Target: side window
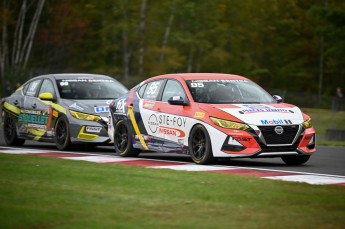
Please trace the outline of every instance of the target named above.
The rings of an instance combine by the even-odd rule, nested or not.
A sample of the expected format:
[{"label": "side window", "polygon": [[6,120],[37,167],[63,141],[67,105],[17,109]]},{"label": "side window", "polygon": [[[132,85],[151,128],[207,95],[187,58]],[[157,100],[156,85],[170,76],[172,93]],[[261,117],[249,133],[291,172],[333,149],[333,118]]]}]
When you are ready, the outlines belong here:
[{"label": "side window", "polygon": [[38,91],[38,90],[41,80],[34,80],[36,81],[32,81],[29,85],[25,93],[25,95],[30,96],[35,96],[37,91]]},{"label": "side window", "polygon": [[50,80],[46,79],[43,82],[39,92],[39,94],[46,92],[50,92],[53,96],[55,96],[55,92],[53,84]]},{"label": "side window", "polygon": [[157,100],[156,99],[164,81],[165,80],[158,80],[156,81],[150,82],[146,87],[146,89],[143,95],[143,99],[153,100]]},{"label": "side window", "polygon": [[29,83],[25,85],[24,84],[23,93],[25,96],[26,94],[30,84]]},{"label": "side window", "polygon": [[147,86],[147,84],[145,84],[141,86],[138,92],[139,97],[142,98],[145,90]]},{"label": "side window", "polygon": [[186,97],[185,94],[183,87],[181,85],[178,81],[174,80],[168,80],[164,89],[162,97],[162,102],[166,102],[173,96],[180,96],[184,98]]}]

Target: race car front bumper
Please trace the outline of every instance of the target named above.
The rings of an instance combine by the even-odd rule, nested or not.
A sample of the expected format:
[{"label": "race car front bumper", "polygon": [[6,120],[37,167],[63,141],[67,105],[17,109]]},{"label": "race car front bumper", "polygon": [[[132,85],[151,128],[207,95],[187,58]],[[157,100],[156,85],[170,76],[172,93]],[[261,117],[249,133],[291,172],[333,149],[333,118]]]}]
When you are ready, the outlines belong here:
[{"label": "race car front bumper", "polygon": [[286,136],[274,136],[271,130],[275,127],[265,128],[259,128],[261,127],[252,128],[248,131],[239,131],[227,130],[225,139],[218,153],[214,151],[214,156],[219,157],[255,158],[262,157],[279,157],[287,155],[310,155],[315,152],[315,130],[312,128],[305,129],[300,125],[295,125],[293,126],[283,126],[286,131]]}]

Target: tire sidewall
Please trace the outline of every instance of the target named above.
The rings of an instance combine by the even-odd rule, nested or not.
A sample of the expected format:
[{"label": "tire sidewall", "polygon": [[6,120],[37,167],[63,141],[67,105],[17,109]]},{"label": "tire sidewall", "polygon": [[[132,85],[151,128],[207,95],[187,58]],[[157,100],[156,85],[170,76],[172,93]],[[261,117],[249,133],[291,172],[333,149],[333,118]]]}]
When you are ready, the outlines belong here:
[{"label": "tire sidewall", "polygon": [[15,124],[10,127],[11,129],[12,127],[12,135],[9,139],[6,133],[8,130],[7,124],[7,120],[11,120],[11,124],[15,123],[13,119],[10,114],[5,113],[4,118],[4,129],[3,127],[4,138],[7,145],[15,145],[15,143],[17,136],[17,130]]},{"label": "tire sidewall", "polygon": [[[124,157],[128,156],[132,156],[131,153],[134,149],[133,150],[132,139],[132,135],[128,125],[126,121],[121,119],[116,123],[114,131],[114,145],[116,153],[117,153],[121,156],[125,156]],[[117,139],[116,134],[118,130],[119,127],[121,127],[121,125],[125,126],[127,131],[127,144],[125,150],[121,151],[117,146]]]},{"label": "tire sidewall", "polygon": [[[14,146],[20,146],[24,144],[25,140],[26,139],[19,139],[18,136],[17,132],[16,123],[14,119],[10,114],[6,113],[4,115],[4,122],[3,131],[4,139],[7,145]],[[11,125],[13,125],[9,128],[12,128],[12,135],[9,139],[6,133],[8,130],[7,131],[6,126],[7,120],[11,120]]]},{"label": "tire sidewall", "polygon": [[63,116],[59,118],[56,123],[55,130],[57,131],[58,125],[61,123],[59,122],[64,122],[65,124],[66,132],[66,136],[64,142],[64,144],[60,145],[57,138],[58,136],[57,132],[55,134],[55,142],[57,149],[61,150],[65,150],[69,148],[71,144],[70,139],[70,133],[69,124],[67,118],[64,116]]},{"label": "tire sidewall", "polygon": [[[214,158],[213,157],[212,149],[210,137],[207,130],[203,125],[199,124],[195,125],[197,126],[194,126],[190,133],[189,142],[189,152],[192,159],[196,164],[207,164],[213,161]],[[196,158],[192,152],[193,150],[192,146],[193,147],[192,141],[194,134],[199,130],[201,130],[204,134],[206,139],[206,143],[205,145],[206,149],[204,154],[200,159]]]}]

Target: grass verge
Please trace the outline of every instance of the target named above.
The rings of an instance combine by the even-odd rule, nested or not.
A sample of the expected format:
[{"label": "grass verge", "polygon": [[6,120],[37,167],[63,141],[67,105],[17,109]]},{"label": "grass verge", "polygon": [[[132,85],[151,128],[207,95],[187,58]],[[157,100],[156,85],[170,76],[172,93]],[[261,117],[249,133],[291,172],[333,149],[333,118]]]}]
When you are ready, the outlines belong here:
[{"label": "grass verge", "polygon": [[345,224],[344,214],[345,210],[344,187],[338,186],[315,186],[306,184],[274,181],[251,177],[244,177],[203,172],[191,172],[151,169],[113,164],[100,164],[34,156],[0,154],[0,222],[1,228],[342,228]]}]

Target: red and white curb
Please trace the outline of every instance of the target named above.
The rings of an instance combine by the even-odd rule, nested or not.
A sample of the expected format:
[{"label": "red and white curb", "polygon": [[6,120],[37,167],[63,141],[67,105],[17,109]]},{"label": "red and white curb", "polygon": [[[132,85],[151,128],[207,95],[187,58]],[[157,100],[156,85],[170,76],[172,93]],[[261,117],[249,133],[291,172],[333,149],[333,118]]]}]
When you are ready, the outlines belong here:
[{"label": "red and white curb", "polygon": [[11,154],[24,154],[41,156],[54,157],[72,160],[76,160],[100,163],[120,163],[126,165],[131,165],[157,169],[168,169],[184,171],[189,171],[212,172],[227,174],[233,174],[245,176],[254,176],[268,179],[295,182],[301,182],[316,185],[327,185],[331,184],[345,186],[345,176],[323,174],[307,173],[288,171],[275,170],[252,168],[233,166],[203,165],[197,165],[193,163],[161,160],[138,158],[125,158],[117,156],[102,155],[87,153],[52,151],[32,149],[15,148],[5,147],[0,147],[0,153]]}]

